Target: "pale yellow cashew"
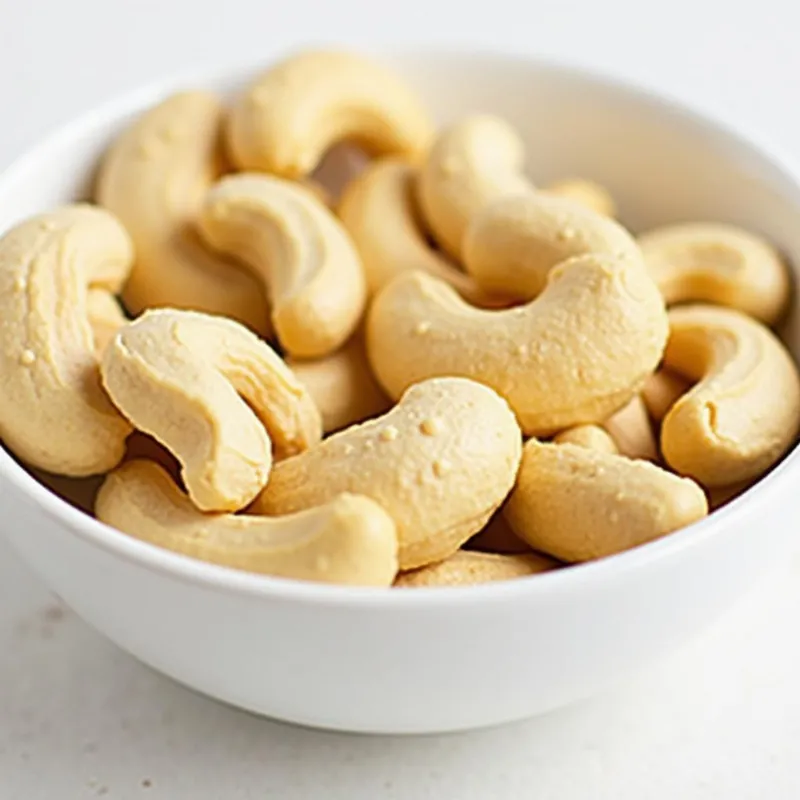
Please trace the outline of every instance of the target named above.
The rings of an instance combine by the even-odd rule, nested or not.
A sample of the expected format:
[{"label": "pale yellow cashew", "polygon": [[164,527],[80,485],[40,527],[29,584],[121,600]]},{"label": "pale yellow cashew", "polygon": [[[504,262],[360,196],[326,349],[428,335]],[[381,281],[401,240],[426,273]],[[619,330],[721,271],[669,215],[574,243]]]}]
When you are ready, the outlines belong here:
[{"label": "pale yellow cashew", "polygon": [[270,471],[273,445],[278,457],[290,456],[320,441],[321,435],[320,415],[303,386],[267,344],[238,323],[220,317],[176,310],[158,310],[147,312],[118,332],[105,352],[102,364],[103,384],[116,405],[135,426],[166,446],[179,459],[186,488],[198,508],[210,511],[236,511],[247,505],[265,485]]},{"label": "pale yellow cashew", "polygon": [[648,462],[590,450],[574,444],[550,444],[531,439],[525,445],[516,485],[504,507],[504,514],[514,532],[535,549],[567,562],[585,561],[618,553],[652,540],[686,526],[706,516],[708,510],[706,498],[701,488],[692,480],[676,476]]},{"label": "pale yellow cashew", "polygon": [[543,191],[574,201],[597,213],[607,217],[615,217],[617,211],[615,202],[609,191],[596,182],[578,178],[568,178],[551,183],[543,187]]},{"label": "pale yellow cashew", "polygon": [[552,440],[558,444],[572,444],[606,454],[618,454],[619,450],[613,437],[601,425],[589,424],[584,424],[568,428],[556,435]]},{"label": "pale yellow cashew", "polygon": [[300,382],[304,385],[321,413],[324,433],[330,433],[384,413],[393,405],[376,381],[368,364],[362,335],[356,335],[336,352],[321,359],[308,361],[288,360],[287,364]]},{"label": "pale yellow cashew", "polygon": [[646,379],[641,396],[651,418],[654,422],[660,424],[673,404],[690,389],[691,383],[681,376],[665,369],[659,369]]},{"label": "pale yellow cashew", "polygon": [[465,234],[472,218],[492,201],[504,195],[532,191],[532,183],[523,175],[524,157],[524,146],[517,132],[503,119],[488,115],[473,115],[460,120],[440,133],[421,168],[418,178],[417,191],[421,210],[427,226],[442,249],[456,260],[461,261]]},{"label": "pale yellow cashew", "polygon": [[373,295],[396,276],[404,272],[419,270],[438,277],[453,286],[463,297],[474,305],[490,305],[493,299],[478,287],[473,279],[432,247],[426,238],[421,225],[414,195],[415,168],[408,162],[397,158],[387,158],[375,162],[360,176],[347,185],[339,205],[339,216],[352,237],[362,258],[369,294]]},{"label": "pale yellow cashew", "polygon": [[505,554],[513,554],[528,553],[532,550],[529,545],[514,534],[504,517],[500,508],[485,526],[466,543],[465,547],[469,549],[483,552]]},{"label": "pale yellow cashew", "polygon": [[252,84],[234,104],[227,125],[227,142],[232,161],[241,169],[267,172],[290,178],[305,176],[314,171],[327,151],[339,141],[353,141],[374,155],[392,154],[418,156],[427,146],[432,134],[431,123],[417,96],[401,79],[381,65],[359,55],[333,51],[312,51],[295,55],[270,68]]},{"label": "pale yellow cashew", "polygon": [[26,220],[6,232],[0,240],[0,373],[0,435],[9,449],[30,465],[59,474],[78,477],[107,472],[121,460],[130,427],[102,391],[94,336],[89,320],[88,291],[93,288],[109,293],[117,292],[131,270],[134,255],[130,238],[117,220],[104,210],[81,204],[66,207]]},{"label": "pale yellow cashew", "polygon": [[550,269],[569,258],[587,254],[607,254],[620,256],[641,263],[641,254],[635,241],[626,229],[613,220],[598,214],[571,200],[549,195],[544,192],[531,193],[500,198],[489,204],[473,217],[464,239],[464,264],[467,271],[483,289],[489,292],[510,294],[526,300],[536,297],[545,287]]},{"label": "pale yellow cashew", "polygon": [[397,398],[410,385],[434,376],[458,375],[479,381],[493,388],[509,402],[526,434],[548,435],[576,424],[602,421],[629,401],[659,362],[669,329],[661,295],[641,264],[598,254],[572,258],[550,271],[546,290],[528,305],[501,311],[478,310],[468,305],[447,284],[418,272],[398,277],[375,297],[367,321],[367,352],[376,377],[390,396]]},{"label": "pale yellow cashew", "polygon": [[639,241],[646,263],[663,294],[668,305],[690,301],[712,303],[737,309],[768,324],[774,323],[786,307],[790,294],[789,272],[783,259],[776,249],[762,238],[735,226],[717,223],[690,223],[663,227],[640,236]]},{"label": "pale yellow cashew", "polygon": [[675,471],[693,477],[706,487],[717,487],[754,479],[771,467],[794,442],[800,425],[800,381],[796,367],[786,348],[767,327],[740,312],[715,306],[696,305],[673,308],[669,313],[670,336],[664,357],[664,365],[698,383],[674,403],[662,421],[661,448],[666,461]]},{"label": "pale yellow cashew", "polygon": [[363,496],[341,494],[320,507],[281,518],[266,518],[257,516],[201,513],[161,467],[149,461],[135,461],[123,465],[109,475],[98,493],[94,511],[99,520],[145,542],[203,561],[250,572],[285,578],[340,584],[386,586],[391,585],[397,570],[397,540],[393,521],[376,503]]},{"label": "pale yellow cashew", "polygon": [[521,578],[551,570],[557,567],[557,563],[548,557],[533,553],[525,554],[495,554],[464,550],[460,550],[444,560],[415,570],[399,573],[393,585],[398,588],[420,588],[475,585],[489,582]]},{"label": "pale yellow cashew", "polygon": [[284,514],[320,505],[342,492],[357,491],[377,501],[395,521],[400,545],[399,562],[402,569],[416,568],[451,555],[485,523],[511,490],[517,470],[521,447],[520,430],[505,402],[485,386],[456,377],[427,381],[410,388],[393,410],[377,419],[335,434],[304,453],[275,465],[267,486],[253,506],[258,513]]},{"label": "pale yellow cashew", "polygon": [[112,144],[101,165],[96,190],[97,202],[117,215],[132,236],[136,251],[136,264],[121,295],[126,307],[135,315],[148,308],[165,306],[191,309],[223,315],[237,320],[262,333],[268,330],[268,311],[265,294],[255,279],[235,264],[207,251],[191,227],[207,190],[221,172],[218,145],[222,108],[217,97],[200,91],[181,93],[168,98],[143,114]]},{"label": "pale yellow cashew", "polygon": [[239,174],[224,178],[208,192],[198,219],[199,230],[206,242],[216,249],[234,255],[246,264],[267,287],[272,307],[271,319],[281,345],[291,356],[311,358],[326,355],[341,346],[354,331],[361,317],[366,300],[366,289],[360,258],[346,231],[330,210],[313,198],[308,190],[289,181],[264,175]]},{"label": "pale yellow cashew", "polygon": [[602,426],[613,439],[620,454],[633,459],[641,459],[656,462],[659,458],[657,441],[653,430],[648,412],[641,395],[635,395],[627,405],[603,422]]},{"label": "pale yellow cashew", "polygon": [[92,329],[95,348],[101,354],[116,333],[128,321],[114,295],[104,289],[90,287],[87,297],[87,317]]}]

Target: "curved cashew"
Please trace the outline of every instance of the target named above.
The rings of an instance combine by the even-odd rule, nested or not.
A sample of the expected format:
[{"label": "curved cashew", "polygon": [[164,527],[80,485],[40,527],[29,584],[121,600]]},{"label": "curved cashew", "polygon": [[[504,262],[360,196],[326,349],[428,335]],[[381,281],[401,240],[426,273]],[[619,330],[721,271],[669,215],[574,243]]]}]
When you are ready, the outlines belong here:
[{"label": "curved cashew", "polygon": [[790,291],[788,270],[779,253],[764,239],[735,226],[715,223],[691,223],[663,227],[642,235],[638,240],[647,265],[669,305],[689,301],[707,302],[734,308],[770,324],[774,323],[787,305]]},{"label": "curved cashew", "polygon": [[344,140],[355,141],[373,155],[394,154],[417,156],[428,144],[432,131],[428,116],[414,92],[399,78],[379,64],[358,55],[332,51],[312,51],[293,56],[272,67],[256,80],[234,105],[228,118],[227,141],[232,159],[239,169],[261,171],[291,178],[309,175],[333,145]]},{"label": "curved cashew", "polygon": [[706,498],[701,488],[691,480],[676,476],[648,462],[594,451],[572,444],[552,444],[530,439],[525,445],[516,485],[504,507],[504,514],[514,532],[536,549],[567,562],[583,561],[611,555],[655,539],[701,519],[708,511]]},{"label": "curved cashew", "polygon": [[430,377],[448,375],[468,377],[492,387],[509,402],[526,434],[547,435],[580,423],[601,421],[627,403],[659,362],[669,329],[661,295],[641,264],[598,254],[569,259],[550,272],[546,290],[528,305],[501,311],[478,310],[468,305],[447,285],[419,272],[400,276],[378,294],[367,318],[367,352],[376,377],[391,397],[398,397],[408,386]]},{"label": "curved cashew", "polygon": [[571,200],[597,213],[607,217],[615,217],[617,211],[615,202],[609,191],[596,182],[584,179],[575,178],[559,180],[543,187],[543,191]]},{"label": "curved cashew", "polygon": [[643,401],[652,420],[660,424],[673,404],[690,389],[691,383],[684,378],[666,369],[659,369],[646,379],[641,394]]},{"label": "curved cashew", "polygon": [[193,502],[202,510],[239,510],[249,503],[263,487],[269,477],[273,443],[279,457],[295,454],[321,439],[321,420],[312,400],[285,364],[264,342],[238,323],[219,317],[175,310],[149,311],[119,331],[107,349],[102,362],[103,384],[117,407],[137,427],[165,445],[181,461],[183,478]]},{"label": "curved cashew", "polygon": [[419,203],[425,221],[437,242],[446,253],[460,262],[463,250],[463,239],[472,218],[492,201],[504,195],[532,191],[532,184],[523,174],[524,146],[516,131],[502,119],[488,115],[474,115],[465,118],[441,132],[420,170],[417,186]]},{"label": "curved cashew", "polygon": [[115,296],[105,289],[94,288],[90,287],[87,296],[87,317],[92,330],[95,348],[98,353],[102,354],[110,341],[119,329],[128,321]]},{"label": "curved cashew", "polygon": [[395,521],[400,545],[399,562],[402,569],[414,568],[447,557],[483,526],[511,489],[516,473],[521,447],[520,431],[506,403],[487,387],[455,377],[424,382],[410,388],[393,410],[377,419],[333,435],[306,452],[275,465],[266,488],[252,508],[271,515],[287,513],[319,505],[342,492],[357,491],[377,501]]},{"label": "curved cashew", "polygon": [[308,361],[287,360],[287,364],[297,378],[305,387],[321,413],[324,433],[328,434],[383,413],[390,408],[391,402],[375,380],[367,360],[363,337],[356,335],[337,351],[323,359]]},{"label": "curved cashew", "polygon": [[121,466],[107,477],[97,496],[94,513],[99,520],[145,542],[194,558],[232,568],[279,577],[341,584],[387,586],[391,584],[397,571],[397,541],[393,521],[376,503],[363,496],[342,494],[320,507],[282,518],[270,519],[247,515],[209,514],[198,511],[160,466],[148,461],[134,461]]},{"label": "curved cashew", "polygon": [[670,337],[664,356],[664,366],[699,382],[673,404],[663,421],[661,431],[661,447],[666,462],[676,471],[694,478],[707,487],[716,487],[753,479],[771,467],[793,443],[800,426],[800,379],[795,364],[785,347],[770,330],[760,323],[737,311],[713,306],[695,305],[670,310]]},{"label": "curved cashew", "polygon": [[558,444],[572,444],[610,455],[618,454],[619,450],[615,440],[603,427],[593,424],[584,424],[568,428],[556,435],[552,440]]},{"label": "curved cashew", "polygon": [[635,395],[628,404],[602,423],[602,427],[613,439],[620,454],[632,459],[641,459],[657,462],[659,458],[658,447],[648,412],[641,395]]},{"label": "curved cashew", "polygon": [[231,317],[263,334],[268,328],[268,312],[265,295],[254,278],[236,265],[208,252],[192,230],[192,222],[209,187],[220,171],[218,145],[222,108],[216,96],[203,92],[184,92],[168,98],[144,114],[114,142],[102,162],[96,189],[97,202],[117,215],[132,236],[136,251],[136,263],[122,294],[125,305],[135,315],[148,308],[163,306],[192,309]]},{"label": "curved cashew", "polygon": [[79,477],[108,471],[121,460],[130,427],[102,391],[94,339],[88,318],[88,286],[109,293],[119,291],[133,264],[133,247],[125,230],[110,213],[87,205],[72,205],[30,219],[12,228],[0,240],[0,297],[2,301],[2,323],[0,329],[0,433],[6,445],[28,464],[56,473]]},{"label": "curved cashew", "polygon": [[362,257],[369,295],[373,295],[396,276],[407,271],[420,270],[446,281],[473,305],[485,305],[491,303],[491,298],[475,284],[474,280],[433,248],[424,235],[415,206],[414,189],[415,169],[403,159],[390,158],[376,161],[359,177],[347,185],[339,205],[339,216],[351,235]]},{"label": "curved cashew", "polygon": [[514,534],[503,515],[502,510],[498,510],[481,531],[476,534],[466,543],[465,547],[471,550],[489,553],[510,554],[508,555],[527,553],[531,552],[530,546]]},{"label": "curved cashew", "polygon": [[638,246],[627,230],[613,220],[585,208],[572,200],[551,196],[544,192],[531,193],[500,198],[489,204],[472,219],[465,236],[463,252],[465,269],[486,292],[511,294],[527,300],[536,297],[545,287],[550,269],[569,258],[589,254],[607,254],[630,258],[640,264],[642,259]]},{"label": "curved cashew", "polygon": [[318,357],[330,353],[347,340],[359,322],[366,300],[365,280],[359,256],[347,233],[332,213],[312,197],[307,190],[291,182],[265,175],[237,174],[223,179],[212,188],[205,200],[198,221],[200,233],[212,247],[236,256],[249,266],[268,288],[272,304],[272,322],[282,346],[292,355],[300,357]]},{"label": "curved cashew", "polygon": [[552,559],[534,553],[522,554],[497,554],[460,550],[444,560],[415,570],[400,573],[395,580],[394,586],[400,588],[418,588],[474,585],[482,583],[520,578],[551,570],[559,566]]}]

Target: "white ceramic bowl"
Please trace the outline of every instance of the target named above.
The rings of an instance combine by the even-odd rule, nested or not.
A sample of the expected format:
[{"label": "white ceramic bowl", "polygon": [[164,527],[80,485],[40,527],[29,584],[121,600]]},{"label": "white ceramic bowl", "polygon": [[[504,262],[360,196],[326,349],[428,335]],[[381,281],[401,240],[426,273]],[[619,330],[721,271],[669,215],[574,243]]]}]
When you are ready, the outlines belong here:
[{"label": "white ceramic bowl", "polygon": [[[700,524],[616,557],[518,581],[462,589],[397,591],[337,588],[254,576],[194,561],[144,544],[94,521],[38,484],[3,451],[0,455],[2,526],[18,552],[73,609],[117,644],[156,669],[204,693],[252,711],[313,726],[364,732],[432,732],[485,726],[540,713],[594,693],[658,658],[714,619],[768,566],[786,554],[795,533],[796,484],[800,483],[800,456],[795,452],[756,487]],[[605,79],[533,61],[490,55],[410,52],[385,56],[418,88],[442,122],[469,111],[496,112],[512,121],[526,139],[530,174],[538,181],[572,175],[591,177],[608,186],[619,203],[623,220],[637,228],[684,219],[724,219],[765,233],[800,264],[800,187],[784,165],[742,138],[673,103]],[[84,194],[99,155],[116,132],[142,109],[178,86],[203,85],[231,91],[249,72],[240,70],[156,86],[90,113],[34,148],[0,178],[0,231],[16,220]],[[796,350],[800,341],[793,323],[786,336]]]}]

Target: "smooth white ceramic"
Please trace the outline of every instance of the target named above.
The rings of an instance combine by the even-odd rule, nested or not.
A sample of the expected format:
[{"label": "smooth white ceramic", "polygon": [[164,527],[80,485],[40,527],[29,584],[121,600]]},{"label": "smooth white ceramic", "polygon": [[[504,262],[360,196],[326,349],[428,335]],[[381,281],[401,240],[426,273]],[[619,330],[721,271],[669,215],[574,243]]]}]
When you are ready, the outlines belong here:
[{"label": "smooth white ceramic", "polygon": [[[18,552],[69,605],[112,641],[163,673],[210,696],[259,713],[312,726],[363,732],[435,732],[491,725],[540,713],[589,695],[632,674],[708,624],[787,550],[796,535],[800,455],[793,453],[755,488],[703,522],[661,540],[609,559],[527,579],[463,589],[398,591],[338,588],[259,577],[196,562],[138,542],[95,521],[59,499],[0,450],[0,524]],[[800,189],[791,171],[774,156],[673,102],[601,78],[547,64],[495,55],[411,51],[386,55],[420,91],[441,122],[475,110],[500,113],[514,123],[527,141],[529,172],[536,182],[571,175],[590,177],[609,187],[620,203],[622,218],[635,229],[682,219],[718,219],[741,223],[769,236],[800,264]],[[139,110],[178,87],[202,85],[231,91],[251,70],[231,70],[189,80],[171,80],[98,109],[40,143],[0,178],[0,231],[24,216],[85,194],[99,155],[116,132]],[[785,334],[795,349],[800,342],[793,321]]]}]

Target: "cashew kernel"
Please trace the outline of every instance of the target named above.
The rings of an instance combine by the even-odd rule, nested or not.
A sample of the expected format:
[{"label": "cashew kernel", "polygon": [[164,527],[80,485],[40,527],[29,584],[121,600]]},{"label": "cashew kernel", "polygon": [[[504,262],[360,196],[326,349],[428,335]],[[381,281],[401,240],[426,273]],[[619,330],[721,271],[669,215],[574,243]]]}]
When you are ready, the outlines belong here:
[{"label": "cashew kernel", "polygon": [[87,296],[87,317],[92,330],[95,349],[98,354],[102,354],[108,344],[119,329],[128,321],[119,303],[113,294],[104,289],[90,287]]},{"label": "cashew kernel", "polygon": [[481,530],[477,533],[465,544],[465,548],[483,552],[505,554],[513,554],[530,553],[531,549],[528,544],[515,535],[506,521],[501,509],[499,509]]},{"label": "cashew kernel", "polygon": [[654,462],[659,460],[658,447],[647,409],[641,396],[636,394],[628,404],[603,422],[602,426],[613,439],[620,454],[632,459],[642,459]]},{"label": "cashew kernel", "polygon": [[654,422],[660,424],[673,404],[690,389],[691,383],[681,376],[669,370],[661,368],[655,372],[646,379],[641,395],[650,416]]},{"label": "cashew kernel", "polygon": [[613,437],[603,427],[593,424],[584,424],[568,428],[556,435],[552,440],[557,444],[572,444],[596,451],[608,454],[618,454],[619,450]]},{"label": "cashew kernel", "polygon": [[576,178],[569,178],[553,182],[544,187],[543,191],[574,201],[597,213],[607,217],[615,217],[617,211],[615,202],[609,191],[599,184],[591,180]]}]

